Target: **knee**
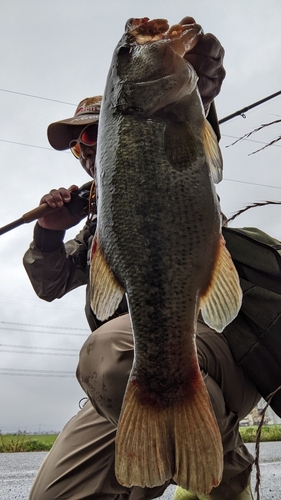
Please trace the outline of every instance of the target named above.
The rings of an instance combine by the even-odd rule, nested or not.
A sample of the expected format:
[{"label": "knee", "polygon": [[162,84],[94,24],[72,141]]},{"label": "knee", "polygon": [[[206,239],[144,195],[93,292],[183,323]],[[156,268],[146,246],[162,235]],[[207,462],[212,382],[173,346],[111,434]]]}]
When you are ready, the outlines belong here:
[{"label": "knee", "polygon": [[92,333],[87,339],[81,348],[77,370],[77,377],[80,383],[86,385],[98,379],[103,381],[110,385],[116,384],[116,377],[120,373],[124,374],[127,379],[132,366],[133,358],[133,347],[134,349],[133,336],[130,322],[128,314],[120,317],[110,321]]},{"label": "knee", "polygon": [[87,385],[90,379],[94,377],[95,371],[96,362],[95,357],[95,350],[93,350],[93,344],[96,343],[92,333],[85,342],[82,347],[79,354],[79,360],[76,372],[76,376],[80,384],[87,394]]},{"label": "knee", "polygon": [[118,420],[122,402],[133,360],[133,337],[130,323],[127,317],[123,317],[111,321],[101,327],[90,335],[82,347],[80,354],[77,370],[77,377],[80,384],[86,393],[99,414],[116,424]]}]

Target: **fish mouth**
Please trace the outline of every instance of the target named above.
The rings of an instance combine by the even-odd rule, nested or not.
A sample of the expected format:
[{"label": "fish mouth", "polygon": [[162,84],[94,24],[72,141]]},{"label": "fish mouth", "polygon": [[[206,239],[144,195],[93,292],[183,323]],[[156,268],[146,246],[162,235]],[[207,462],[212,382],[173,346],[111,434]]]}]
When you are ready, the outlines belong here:
[{"label": "fish mouth", "polygon": [[187,25],[176,24],[169,27],[168,21],[164,19],[159,19],[149,20],[149,18],[130,18],[126,24],[126,33],[130,34],[134,38],[136,43],[140,45],[147,43],[157,42],[161,41],[169,44],[178,55],[182,57],[188,52],[195,47],[195,46],[202,37],[204,33],[202,27],[196,23],[186,24]]},{"label": "fish mouth", "polygon": [[[185,59],[179,55],[168,45],[163,47],[165,52],[161,54],[162,56],[160,64],[152,68],[152,73],[146,71],[146,78],[142,78],[138,79],[138,76],[130,79],[126,78],[122,80],[122,89],[118,95],[118,99],[114,100],[111,104],[111,108],[116,114],[131,115],[136,114],[145,118],[150,116],[158,110],[175,101],[186,94],[189,95],[196,89],[198,77],[192,65]],[[155,94],[156,98],[153,97],[152,88],[159,89]],[[150,95],[151,99],[143,99],[146,95]],[[169,89],[165,98],[165,89]],[[161,89],[164,89],[163,97],[161,94]]]},{"label": "fish mouth", "polygon": [[125,33],[116,48],[115,55],[114,78],[116,77],[117,86],[112,88],[117,89],[115,96],[112,100],[111,107],[117,114],[137,114],[142,117],[147,117],[169,104],[191,94],[196,88],[198,77],[194,69],[183,56],[196,45],[203,35],[202,27],[194,23],[187,25],[174,25],[170,27],[167,21],[163,19],[150,20],[146,18],[137,19],[133,18],[127,21]]}]

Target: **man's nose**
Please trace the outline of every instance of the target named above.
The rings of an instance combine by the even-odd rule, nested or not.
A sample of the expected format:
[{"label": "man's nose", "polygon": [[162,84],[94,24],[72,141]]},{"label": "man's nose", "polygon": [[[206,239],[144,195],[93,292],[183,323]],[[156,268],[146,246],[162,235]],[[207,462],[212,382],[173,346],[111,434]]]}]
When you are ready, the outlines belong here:
[{"label": "man's nose", "polygon": [[92,157],[95,155],[96,147],[97,146],[88,146],[84,144],[80,143],[81,154],[82,158],[87,159]]}]

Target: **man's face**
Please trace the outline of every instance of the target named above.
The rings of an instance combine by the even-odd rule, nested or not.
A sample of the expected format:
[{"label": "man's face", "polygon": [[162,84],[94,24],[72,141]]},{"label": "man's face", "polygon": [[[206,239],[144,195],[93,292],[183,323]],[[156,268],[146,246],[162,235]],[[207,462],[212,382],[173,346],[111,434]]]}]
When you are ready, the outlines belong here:
[{"label": "man's face", "polygon": [[98,123],[93,123],[81,129],[76,129],[75,138],[71,141],[70,148],[75,157],[79,160],[82,166],[87,173],[92,177],[94,177],[94,169],[96,153],[97,143]]},{"label": "man's face", "polygon": [[81,155],[79,159],[80,163],[86,172],[94,179],[95,169],[96,146],[96,145],[92,146],[88,146],[82,143],[80,143]]}]

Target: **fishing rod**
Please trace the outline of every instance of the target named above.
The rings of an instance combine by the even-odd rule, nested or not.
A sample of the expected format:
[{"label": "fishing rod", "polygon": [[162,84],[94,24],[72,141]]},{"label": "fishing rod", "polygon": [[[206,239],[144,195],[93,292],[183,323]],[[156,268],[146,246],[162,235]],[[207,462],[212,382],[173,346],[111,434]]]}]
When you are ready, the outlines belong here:
[{"label": "fishing rod", "polygon": [[[65,206],[73,216],[77,216],[81,214],[87,215],[91,210],[95,196],[94,193],[94,184],[92,180],[82,186],[77,190],[71,192],[71,198],[70,202],[65,204]],[[36,220],[41,217],[44,217],[58,211],[62,207],[51,207],[46,203],[42,204],[21,216],[20,218],[0,228],[0,235],[12,230],[26,223],[29,223]]]},{"label": "fishing rod", "polygon": [[[85,213],[90,212],[90,205],[93,203],[94,197],[90,196],[94,190],[92,181],[90,181],[77,190],[72,192],[71,193],[71,201],[65,205],[73,216]],[[26,223],[29,223],[41,217],[44,217],[53,213],[60,209],[51,207],[46,203],[43,204],[24,214],[18,219],[0,228],[0,235],[4,234]],[[228,121],[237,116],[245,117],[245,112],[269,100],[281,95],[281,90],[243,108],[217,121],[220,125]]]},{"label": "fishing rod", "polygon": [[277,92],[260,100],[241,109],[219,120],[220,125],[228,121],[237,116],[241,116],[245,119],[245,113],[249,110],[267,101],[280,95],[281,94],[281,90]]}]

